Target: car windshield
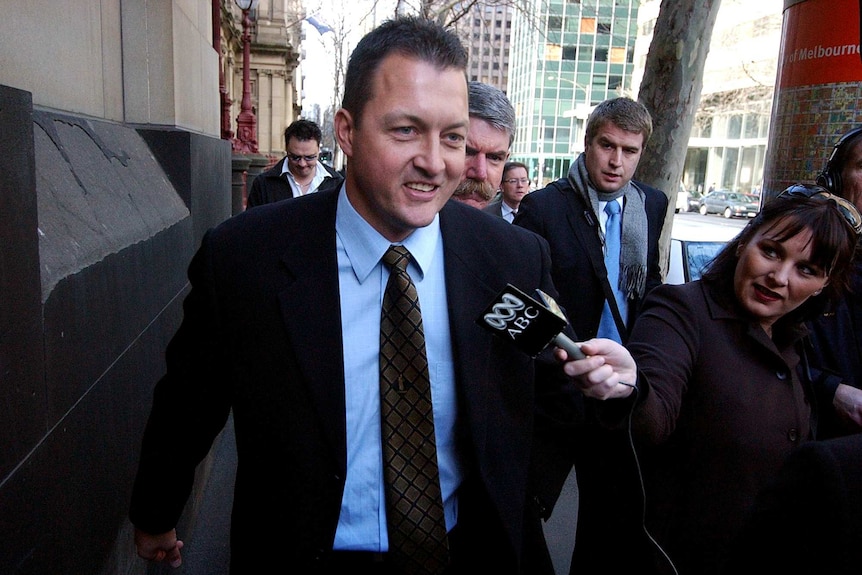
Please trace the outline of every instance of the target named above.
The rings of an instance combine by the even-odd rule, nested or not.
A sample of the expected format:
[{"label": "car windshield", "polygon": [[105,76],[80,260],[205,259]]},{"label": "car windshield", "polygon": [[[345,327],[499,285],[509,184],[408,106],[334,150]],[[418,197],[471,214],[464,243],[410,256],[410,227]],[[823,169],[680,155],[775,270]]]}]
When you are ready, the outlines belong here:
[{"label": "car windshield", "polygon": [[683,255],[688,274],[687,281],[693,281],[700,278],[705,268],[716,256],[725,245],[725,242],[706,241],[704,242],[692,241],[684,242],[683,251]]}]

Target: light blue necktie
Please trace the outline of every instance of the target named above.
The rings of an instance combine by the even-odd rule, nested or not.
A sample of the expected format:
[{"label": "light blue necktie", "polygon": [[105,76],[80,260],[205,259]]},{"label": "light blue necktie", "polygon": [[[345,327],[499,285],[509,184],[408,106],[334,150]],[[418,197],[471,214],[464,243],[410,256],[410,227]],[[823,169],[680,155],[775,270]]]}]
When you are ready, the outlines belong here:
[{"label": "light blue necktie", "polygon": [[[614,293],[621,316],[625,320],[627,307],[625,297],[618,286],[620,266],[619,262],[621,241],[621,208],[618,201],[613,200],[606,203],[604,210],[608,217],[605,226],[605,266],[607,270],[609,283]],[[612,311],[607,301],[605,301],[597,336],[614,340],[622,344],[622,339],[616,325]]]}]

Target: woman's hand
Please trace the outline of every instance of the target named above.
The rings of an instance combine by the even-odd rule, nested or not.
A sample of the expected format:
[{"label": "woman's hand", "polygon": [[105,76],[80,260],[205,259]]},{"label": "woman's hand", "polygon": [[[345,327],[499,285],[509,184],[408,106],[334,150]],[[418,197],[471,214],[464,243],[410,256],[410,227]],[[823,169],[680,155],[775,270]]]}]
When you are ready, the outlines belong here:
[{"label": "woman's hand", "polygon": [[586,396],[602,400],[628,397],[633,391],[637,377],[637,367],[631,355],[625,347],[609,339],[594,339],[578,344],[587,358],[579,360],[570,360],[568,354],[563,349],[556,349],[555,354],[558,360],[564,362],[563,371],[571,377]]}]

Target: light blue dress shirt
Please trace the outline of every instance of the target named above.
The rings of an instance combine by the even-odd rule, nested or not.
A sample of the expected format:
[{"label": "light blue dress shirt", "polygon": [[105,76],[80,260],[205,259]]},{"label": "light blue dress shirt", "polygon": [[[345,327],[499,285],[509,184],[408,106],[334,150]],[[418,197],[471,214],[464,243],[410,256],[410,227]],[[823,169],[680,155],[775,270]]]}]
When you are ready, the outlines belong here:
[{"label": "light blue dress shirt", "polygon": [[[389,273],[380,260],[391,244],[364,220],[351,205],[343,185],[338,198],[336,221],[336,235],[344,357],[347,449],[347,471],[341,511],[334,541],[335,550],[388,551],[382,458],[379,389],[379,340],[382,300]],[[451,529],[457,522],[456,491],[462,480],[462,471],[456,441],[457,404],[445,285],[442,239],[438,215],[429,226],[416,230],[402,243],[414,256],[407,269],[417,289],[422,313],[431,386],[440,479],[447,528]]]}]

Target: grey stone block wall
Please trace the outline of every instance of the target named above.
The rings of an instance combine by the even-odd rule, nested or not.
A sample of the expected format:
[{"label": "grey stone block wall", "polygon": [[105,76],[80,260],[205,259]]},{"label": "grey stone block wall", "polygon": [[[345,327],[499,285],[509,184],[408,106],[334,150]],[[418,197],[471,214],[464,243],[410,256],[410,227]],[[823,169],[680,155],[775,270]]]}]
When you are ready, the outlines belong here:
[{"label": "grey stone block wall", "polygon": [[136,127],[32,109],[30,94],[0,85],[0,389],[0,566],[0,574],[128,573],[145,568],[134,556],[127,516],[128,502],[142,433],[155,384],[164,369],[164,348],[182,319],[181,301],[187,290],[186,268],[205,230],[231,216],[231,155],[229,142],[179,130]]}]

